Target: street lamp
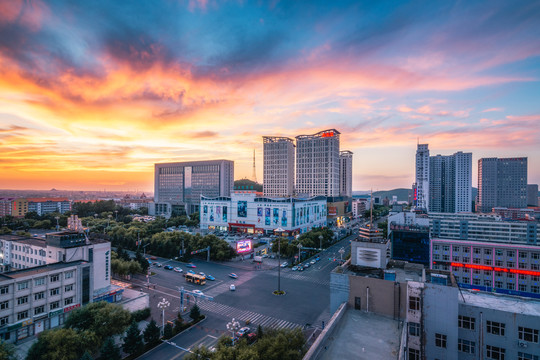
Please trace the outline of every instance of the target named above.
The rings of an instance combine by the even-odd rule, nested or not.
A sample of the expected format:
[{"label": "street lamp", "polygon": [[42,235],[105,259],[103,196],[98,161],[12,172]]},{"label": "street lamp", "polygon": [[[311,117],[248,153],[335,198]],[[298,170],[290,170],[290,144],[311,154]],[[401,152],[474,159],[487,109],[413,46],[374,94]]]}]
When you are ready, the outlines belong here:
[{"label": "street lamp", "polygon": [[55,216],[56,222],[57,220],[56,231],[59,231],[59,217],[57,216]]},{"label": "street lamp", "polygon": [[340,255],[340,260],[342,264],[343,259],[342,259],[344,252],[345,254],[345,250],[342,246],[338,252]]},{"label": "street lamp", "polygon": [[165,309],[166,309],[170,306],[170,302],[164,298],[157,304],[157,306],[161,311],[162,309],[162,331],[164,331],[164,324],[165,314],[164,316]]},{"label": "street lamp", "polygon": [[322,251],[322,244],[323,236],[321,235],[319,235],[320,245],[320,251]]},{"label": "street lamp", "polygon": [[228,323],[227,324],[227,330],[228,330],[232,332],[232,345],[234,346],[235,339],[235,335],[236,331],[240,328],[240,323],[233,318],[232,317],[232,321]]},{"label": "street lamp", "polygon": [[301,250],[303,246],[301,245],[303,244],[298,244],[297,246],[299,251],[298,260],[299,264],[301,261]]}]

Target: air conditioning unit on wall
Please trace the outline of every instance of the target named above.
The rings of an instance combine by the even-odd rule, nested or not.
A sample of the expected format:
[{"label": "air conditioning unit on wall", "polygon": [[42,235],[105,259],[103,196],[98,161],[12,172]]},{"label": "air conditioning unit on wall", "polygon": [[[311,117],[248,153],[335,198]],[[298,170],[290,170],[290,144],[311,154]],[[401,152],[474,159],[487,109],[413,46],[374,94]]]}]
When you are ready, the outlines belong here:
[{"label": "air conditioning unit on wall", "polygon": [[528,344],[527,342],[520,340],[518,342],[518,346],[521,348],[527,348]]}]

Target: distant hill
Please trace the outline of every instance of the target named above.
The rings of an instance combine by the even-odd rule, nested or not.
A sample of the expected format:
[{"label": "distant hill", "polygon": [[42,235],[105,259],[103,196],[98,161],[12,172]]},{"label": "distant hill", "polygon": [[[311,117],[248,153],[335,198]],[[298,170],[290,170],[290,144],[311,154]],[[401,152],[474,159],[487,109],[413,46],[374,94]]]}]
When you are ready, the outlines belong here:
[{"label": "distant hill", "polygon": [[252,190],[260,192],[264,191],[263,190],[263,185],[248,179],[242,179],[238,180],[234,180],[234,190]]}]

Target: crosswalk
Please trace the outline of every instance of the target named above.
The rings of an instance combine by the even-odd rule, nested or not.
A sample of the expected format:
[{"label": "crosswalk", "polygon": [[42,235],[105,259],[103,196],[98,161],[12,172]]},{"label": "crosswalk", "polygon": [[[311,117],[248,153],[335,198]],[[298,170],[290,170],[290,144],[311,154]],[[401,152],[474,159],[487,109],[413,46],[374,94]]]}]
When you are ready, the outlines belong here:
[{"label": "crosswalk", "polygon": [[[280,274],[281,278],[286,278],[295,280],[311,282],[317,284],[325,286],[329,286],[330,282],[329,275],[327,274],[324,276],[316,276],[319,274],[314,274],[310,276],[307,274],[305,275],[301,273],[289,271],[285,271]],[[269,274],[277,277],[278,276],[277,272],[269,272]]]},{"label": "crosswalk", "polygon": [[290,329],[301,328],[302,325],[277,318],[271,316],[265,315],[251,311],[243,310],[226,305],[214,302],[202,300],[198,300],[198,305],[203,311],[207,311],[232,318],[244,322],[249,321],[250,325],[260,326],[264,328],[281,329]]}]

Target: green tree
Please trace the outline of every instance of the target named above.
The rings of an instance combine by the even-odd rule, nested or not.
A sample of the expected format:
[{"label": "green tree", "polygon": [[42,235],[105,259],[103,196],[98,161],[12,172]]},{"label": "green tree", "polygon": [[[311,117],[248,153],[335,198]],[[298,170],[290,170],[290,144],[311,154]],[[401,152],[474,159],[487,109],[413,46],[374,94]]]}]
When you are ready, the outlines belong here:
[{"label": "green tree", "polygon": [[125,336],[123,340],[124,342],[122,347],[125,352],[132,355],[137,355],[141,353],[144,348],[143,338],[142,337],[140,331],[136,322],[132,322],[127,331]]},{"label": "green tree", "polygon": [[160,330],[156,323],[154,319],[152,319],[145,329],[143,333],[144,340],[147,344],[154,345],[158,343],[160,338]]},{"label": "green tree", "polygon": [[17,360],[16,352],[15,348],[12,344],[5,342],[2,340],[0,340],[0,360]]},{"label": "green tree", "polygon": [[167,323],[164,327],[164,333],[163,337],[166,339],[170,339],[173,335],[173,328],[171,324],[169,323]]},{"label": "green tree", "polygon": [[264,335],[262,326],[259,324],[257,328],[257,332],[256,332],[258,340],[259,339],[261,339]]},{"label": "green tree", "polygon": [[97,336],[100,343],[106,338],[114,335],[123,333],[126,328],[130,323],[131,315],[129,311],[124,309],[119,305],[101,301],[102,302],[92,303],[87,305],[82,308],[72,311],[65,323],[65,328],[72,328],[78,331],[88,330],[94,332]]},{"label": "green tree", "polygon": [[197,322],[201,316],[200,308],[195,304],[191,309],[189,315],[191,319],[193,319],[194,322]]},{"label": "green tree", "polygon": [[81,336],[74,329],[56,329],[46,331],[40,334],[38,341],[33,344],[28,351],[26,359],[29,360],[76,360],[81,357],[85,349]]},{"label": "green tree", "polygon": [[119,360],[121,359],[121,355],[119,347],[115,344],[114,340],[112,337],[108,337],[103,344],[100,350],[100,360]]},{"label": "green tree", "polygon": [[83,355],[80,359],[81,360],[94,360],[94,359],[91,354],[87,351],[85,351]]}]

